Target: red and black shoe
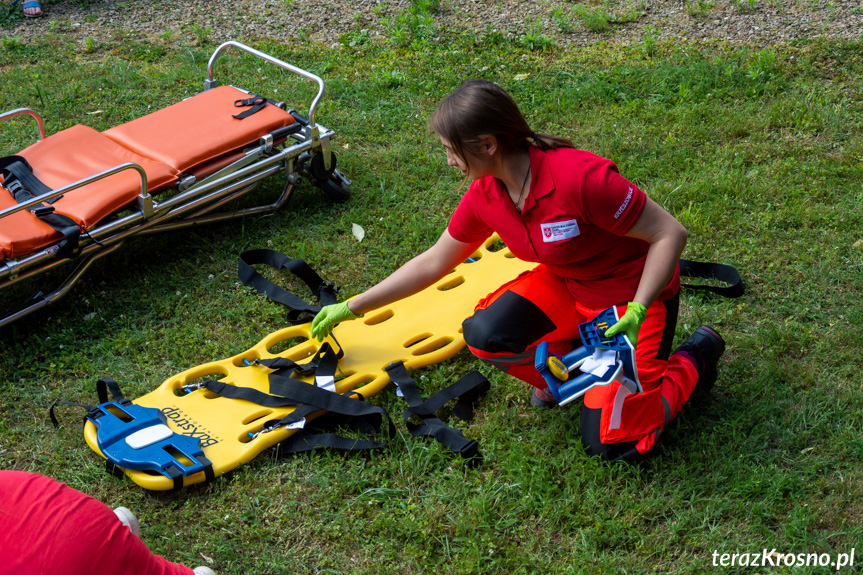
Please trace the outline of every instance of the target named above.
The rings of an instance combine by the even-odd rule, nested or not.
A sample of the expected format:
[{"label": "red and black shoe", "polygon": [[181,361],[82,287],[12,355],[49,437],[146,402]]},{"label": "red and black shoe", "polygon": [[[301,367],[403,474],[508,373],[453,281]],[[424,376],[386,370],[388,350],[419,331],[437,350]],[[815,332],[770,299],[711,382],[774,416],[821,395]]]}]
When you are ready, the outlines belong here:
[{"label": "red and black shoe", "polygon": [[530,399],[530,405],[547,409],[552,408],[558,405],[558,402],[548,389],[541,390],[538,388],[534,388],[533,393]]},{"label": "red and black shoe", "polygon": [[695,392],[704,393],[712,388],[717,378],[717,367],[718,361],[725,351],[725,343],[722,337],[712,328],[702,325],[682,344],[678,347],[675,353],[681,353],[686,355],[693,361],[700,375],[696,385]]}]

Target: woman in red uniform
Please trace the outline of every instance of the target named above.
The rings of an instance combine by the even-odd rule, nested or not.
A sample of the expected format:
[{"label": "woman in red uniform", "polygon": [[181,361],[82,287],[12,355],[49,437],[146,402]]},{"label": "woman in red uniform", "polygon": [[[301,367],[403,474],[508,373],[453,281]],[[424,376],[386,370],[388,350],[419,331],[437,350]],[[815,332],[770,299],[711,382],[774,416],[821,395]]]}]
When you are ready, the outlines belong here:
[{"label": "woman in red uniform", "polygon": [[563,355],[578,345],[578,325],[611,306],[617,306],[620,321],[606,333],[624,332],[635,346],[637,367],[644,394],[631,394],[618,383],[588,390],[581,413],[582,442],[589,453],[611,460],[633,460],[648,453],[664,429],[697,388],[709,389],[716,379],[716,364],[724,349],[724,341],[713,329],[702,325],[674,354],[670,353],[678,312],[679,273],[678,262],[688,236],[685,227],[618,172],[614,162],[575,148],[568,139],[533,132],[511,97],[501,87],[483,80],[470,80],[440,103],[429,122],[446,149],[448,165],[458,168],[472,182],[437,243],[372,288],[348,302],[325,307],[312,322],[312,334],[321,339],[337,324],[427,288],[469,257],[495,231],[517,258],[540,264],[487,296],[464,323],[464,338],[474,355],[535,387],[530,403],[551,408],[555,402],[534,365],[534,350],[541,341],[550,342],[550,352]]}]

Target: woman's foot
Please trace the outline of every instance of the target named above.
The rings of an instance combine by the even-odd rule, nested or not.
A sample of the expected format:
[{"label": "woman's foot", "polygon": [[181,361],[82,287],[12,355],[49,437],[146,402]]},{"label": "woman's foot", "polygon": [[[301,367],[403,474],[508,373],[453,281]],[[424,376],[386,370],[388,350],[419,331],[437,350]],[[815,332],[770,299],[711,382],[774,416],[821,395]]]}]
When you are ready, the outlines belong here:
[{"label": "woman's foot", "polygon": [[725,342],[718,332],[706,325],[701,325],[685,342],[678,347],[675,353],[684,355],[694,363],[699,373],[699,377],[694,390],[701,393],[709,391],[713,386],[717,378],[717,366],[719,359],[725,351]]},{"label": "woman's foot", "polygon": [[557,406],[558,402],[548,389],[543,390],[533,387],[533,393],[530,399],[530,405],[547,409]]},{"label": "woman's foot", "polygon": [[43,13],[41,3],[37,0],[28,0],[24,2],[22,7],[24,16],[30,18],[34,18],[42,16]]}]

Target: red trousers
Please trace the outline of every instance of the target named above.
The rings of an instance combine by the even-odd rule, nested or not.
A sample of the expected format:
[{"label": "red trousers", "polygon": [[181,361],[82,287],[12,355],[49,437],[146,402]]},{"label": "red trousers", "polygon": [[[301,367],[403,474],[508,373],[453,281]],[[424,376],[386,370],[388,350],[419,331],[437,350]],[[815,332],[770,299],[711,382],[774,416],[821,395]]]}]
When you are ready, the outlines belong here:
[{"label": "red trousers", "polygon": [[[637,371],[645,393],[633,395],[618,383],[593,388],[585,394],[581,415],[582,440],[588,453],[611,459],[634,459],[646,454],[655,444],[662,431],[683,407],[694,390],[698,377],[696,366],[686,354],[670,355],[678,311],[677,295],[666,300],[654,302],[648,309],[646,318],[640,329],[636,350]],[[541,265],[506,284],[479,302],[473,315],[463,323],[464,336],[470,350],[481,359],[513,376],[541,389],[546,389],[546,383],[534,366],[535,349],[540,342],[548,341],[550,352],[563,355],[580,345],[578,325],[591,319],[604,309],[592,309],[581,304],[568,288],[566,279],[552,273]],[[625,313],[626,301],[617,305],[619,317]]]}]

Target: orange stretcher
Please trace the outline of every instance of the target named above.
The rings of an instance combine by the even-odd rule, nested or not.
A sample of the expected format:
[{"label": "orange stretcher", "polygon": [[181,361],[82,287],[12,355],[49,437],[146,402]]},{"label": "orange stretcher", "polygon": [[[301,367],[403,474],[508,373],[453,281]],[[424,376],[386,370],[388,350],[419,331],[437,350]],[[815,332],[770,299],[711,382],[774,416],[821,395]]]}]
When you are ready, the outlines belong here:
[{"label": "orange stretcher", "polygon": [[[31,109],[21,108],[0,114],[0,122],[17,116],[29,116],[38,124],[38,141],[17,154],[0,159],[0,290],[69,262],[75,268],[54,292],[36,295],[23,304],[0,315],[0,327],[44,307],[66,294],[95,260],[119,248],[129,236],[167,231],[280,209],[287,202],[296,186],[305,179],[318,187],[333,200],[340,201],[348,198],[350,182],[337,169],[331,142],[335,132],[315,122],[316,110],[324,92],[324,81],[316,75],[232,40],[219,46],[209,60],[203,92],[168,107],[103,132],[78,124],[45,138],[43,120]],[[318,89],[306,117],[276,101],[230,85],[219,85],[212,75],[215,61],[226,48],[235,48],[318,84]],[[264,180],[278,173],[285,173],[285,186],[273,203],[238,209],[219,209],[256,188]]]}]

